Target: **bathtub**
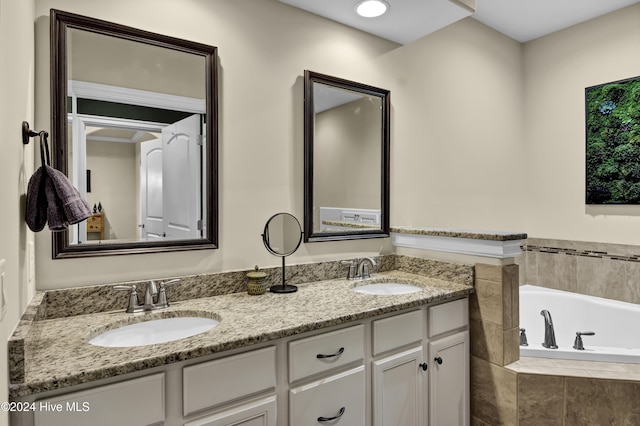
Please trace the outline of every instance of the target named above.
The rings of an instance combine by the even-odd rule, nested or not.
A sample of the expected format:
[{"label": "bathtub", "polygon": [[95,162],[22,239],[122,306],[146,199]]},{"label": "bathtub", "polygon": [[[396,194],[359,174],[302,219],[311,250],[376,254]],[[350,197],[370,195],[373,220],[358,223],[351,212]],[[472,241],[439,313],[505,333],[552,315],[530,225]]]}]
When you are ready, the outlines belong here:
[{"label": "bathtub", "polygon": [[[520,289],[520,327],[526,330],[528,346],[520,346],[520,356],[527,357],[555,358],[640,364],[640,305],[529,285],[522,285]],[[551,313],[558,349],[549,349],[542,346],[544,339],[544,319],[540,312],[545,309]],[[577,331],[583,332],[594,331],[595,335],[582,337],[585,350],[574,350],[573,346]]]}]

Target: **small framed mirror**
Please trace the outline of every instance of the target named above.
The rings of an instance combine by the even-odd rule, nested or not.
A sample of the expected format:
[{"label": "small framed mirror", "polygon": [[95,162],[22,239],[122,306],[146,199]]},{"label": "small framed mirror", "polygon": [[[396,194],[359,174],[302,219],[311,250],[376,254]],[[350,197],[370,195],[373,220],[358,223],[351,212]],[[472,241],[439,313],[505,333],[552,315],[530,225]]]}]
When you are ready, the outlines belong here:
[{"label": "small framed mirror", "polygon": [[51,82],[53,166],[65,173],[94,210],[93,216],[63,232],[53,234],[53,259],[60,258],[218,248],[217,124],[217,52],[216,47],[154,33],[68,12],[51,9]]},{"label": "small framed mirror", "polygon": [[299,247],[302,241],[302,230],[299,221],[292,215],[288,213],[278,213],[271,217],[266,224],[262,236],[263,242],[268,251],[273,254],[282,258],[282,284],[271,286],[270,291],[276,293],[291,293],[297,291],[297,286],[286,284],[285,269],[285,258],[295,252]]},{"label": "small framed mirror", "polygon": [[304,242],[389,237],[390,139],[390,91],[383,89],[306,70],[304,78],[305,84],[304,115],[304,193]]}]

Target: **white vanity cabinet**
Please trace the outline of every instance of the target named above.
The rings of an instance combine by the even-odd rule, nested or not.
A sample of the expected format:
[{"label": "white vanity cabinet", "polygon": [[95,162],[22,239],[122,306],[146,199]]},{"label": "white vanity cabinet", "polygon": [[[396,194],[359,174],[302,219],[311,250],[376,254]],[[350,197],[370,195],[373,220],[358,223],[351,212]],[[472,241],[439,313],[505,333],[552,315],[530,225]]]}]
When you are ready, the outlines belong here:
[{"label": "white vanity cabinet", "polygon": [[240,348],[199,359],[192,359],[102,380],[100,386],[90,383],[28,396],[20,400],[51,407],[64,406],[62,412],[37,410],[26,413],[11,413],[11,426],[47,426],[88,424],[92,426],[122,424],[129,426],[161,425],[208,426],[370,426],[416,426],[469,425],[469,363],[468,298],[435,305],[427,305],[338,325],[328,330],[319,330],[272,340],[246,350]]},{"label": "white vanity cabinet", "polygon": [[470,422],[469,355],[468,310],[468,298],[428,308],[429,318],[429,368],[430,376],[429,399],[429,413],[431,426],[446,425],[455,425],[468,426]]}]

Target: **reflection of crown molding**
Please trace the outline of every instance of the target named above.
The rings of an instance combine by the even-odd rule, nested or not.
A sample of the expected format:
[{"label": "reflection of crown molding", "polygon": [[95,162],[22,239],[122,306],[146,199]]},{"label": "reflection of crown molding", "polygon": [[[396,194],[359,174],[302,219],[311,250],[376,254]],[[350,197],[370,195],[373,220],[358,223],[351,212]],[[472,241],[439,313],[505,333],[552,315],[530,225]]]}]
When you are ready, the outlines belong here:
[{"label": "reflection of crown molding", "polygon": [[206,100],[134,89],[88,82],[68,80],[68,96],[86,99],[90,99],[134,105],[195,113],[206,113]]}]

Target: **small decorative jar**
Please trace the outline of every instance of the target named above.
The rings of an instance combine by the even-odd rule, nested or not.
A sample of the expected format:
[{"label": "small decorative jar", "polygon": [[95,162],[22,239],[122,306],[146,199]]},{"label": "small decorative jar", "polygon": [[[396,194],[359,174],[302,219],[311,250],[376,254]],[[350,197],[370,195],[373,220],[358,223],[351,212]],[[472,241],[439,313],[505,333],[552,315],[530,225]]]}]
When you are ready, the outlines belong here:
[{"label": "small decorative jar", "polygon": [[253,295],[260,295],[265,293],[267,288],[267,273],[259,271],[257,264],[253,271],[246,274],[248,280],[247,285],[247,290],[248,294]]}]

